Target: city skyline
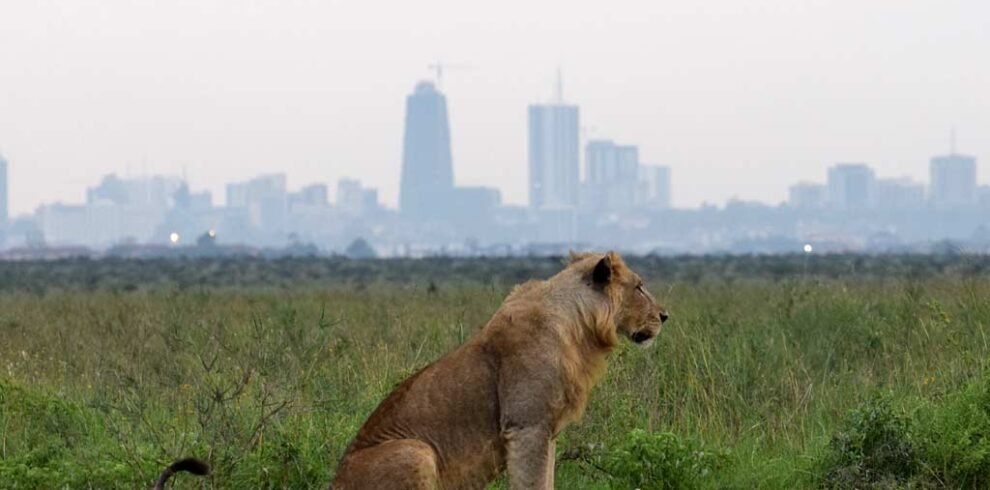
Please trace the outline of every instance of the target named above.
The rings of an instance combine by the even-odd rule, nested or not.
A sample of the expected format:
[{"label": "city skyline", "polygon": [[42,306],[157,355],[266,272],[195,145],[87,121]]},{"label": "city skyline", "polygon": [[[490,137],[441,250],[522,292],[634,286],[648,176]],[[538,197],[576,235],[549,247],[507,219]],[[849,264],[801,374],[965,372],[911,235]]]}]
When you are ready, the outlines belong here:
[{"label": "city skyline", "polygon": [[435,60],[469,66],[446,71],[442,88],[451,102],[456,186],[495,185],[509,204],[527,202],[526,105],[552,99],[556,66],[564,69],[568,99],[582,106],[582,141],[609,136],[637,144],[645,161],[670,166],[679,179],[673,205],[683,208],[738,198],[774,203],[785,199],[790,182],[820,178],[819,167],[838,161],[869,161],[879,174],[927,179],[927,155],[946,153],[949,128],[958,127],[960,150],[986,160],[990,147],[990,94],[985,88],[990,66],[980,62],[990,37],[982,19],[990,18],[990,5],[977,2],[802,2],[717,0],[704,3],[620,2],[606,12],[591,2],[510,2],[475,9],[447,0],[408,5],[332,4],[260,1],[247,8],[228,0],[150,4],[56,0],[52,2],[7,2],[0,6],[0,63],[8,68],[0,97],[0,148],[12,162],[11,209],[15,215],[33,210],[40,202],[82,202],[79,190],[103,174],[186,174],[198,187],[222,196],[224,182],[273,171],[286,172],[292,185],[351,176],[382,190],[381,201],[393,208],[398,202],[398,163],[402,145],[401,108],[411,80],[425,76]]},{"label": "city skyline", "polygon": [[[824,181],[799,181],[788,186],[788,200],[777,205],[730,198],[722,207],[705,206],[692,210],[670,207],[673,183],[671,168],[642,162],[638,145],[601,138],[587,140],[583,148],[579,147],[579,105],[565,103],[560,91],[553,102],[529,105],[530,202],[527,206],[505,205],[497,187],[454,185],[451,131],[445,95],[429,81],[419,81],[407,99],[399,208],[390,210],[380,203],[378,189],[349,178],[338,179],[333,204],[327,183],[318,182],[290,188],[285,172],[268,173],[225,183],[224,206],[215,206],[210,191],[191,191],[189,178],[163,175],[135,178],[106,174],[96,186],[87,187],[85,205],[55,203],[39,206],[32,216],[19,216],[0,236],[10,250],[54,250],[81,245],[99,250],[125,250],[136,246],[135,253],[162,253],[158,247],[194,244],[199,247],[215,244],[331,252],[352,241],[368,239],[386,249],[385,255],[449,253],[554,253],[578,243],[661,253],[714,251],[788,251],[797,243],[814,243],[825,250],[919,250],[950,239],[977,248],[990,248],[990,228],[985,217],[990,208],[990,186],[978,184],[978,159],[956,152],[954,133],[950,153],[929,158],[929,182],[878,173],[869,162],[837,162],[824,169]],[[0,212],[4,206],[7,162],[0,157]],[[656,231],[674,222],[687,231],[668,237]]]},{"label": "city skyline", "polygon": [[[832,173],[855,172],[866,174],[854,180],[859,185],[857,202],[847,209],[865,209],[874,197],[865,195],[867,184],[871,191],[904,185],[920,187],[923,202],[947,209],[978,202],[980,189],[988,179],[978,171],[978,157],[957,152],[956,131],[954,127],[950,132],[949,152],[928,157],[923,179],[917,180],[905,174],[879,176],[872,162],[833,162],[822,165],[825,174],[820,185],[814,177],[789,183],[784,190],[784,197],[776,202],[742,199],[735,193],[722,202],[703,201],[693,208],[672,205],[670,178],[671,165],[659,166],[669,191],[662,198],[663,208],[694,209],[712,205],[721,206],[740,201],[758,202],[770,206],[783,204],[813,208],[804,201],[846,202],[844,184]],[[640,162],[638,145],[617,145],[608,138],[577,138],[580,105],[567,103],[558,97],[551,102],[528,104],[529,130],[530,172],[527,176],[529,195],[527,201],[504,203],[539,209],[545,205],[538,172],[549,172],[541,178],[548,178],[555,173],[568,177],[562,194],[551,199],[552,207],[578,207],[583,199],[592,199],[581,186],[589,183],[600,183],[604,178],[596,167],[603,146],[616,153],[611,163],[628,168],[648,168]],[[454,188],[491,189],[502,195],[502,189],[483,181],[474,186],[457,186],[454,177],[455,162],[450,151],[452,145],[445,93],[437,91],[432,80],[420,80],[407,99],[403,156],[398,163],[398,175],[405,175],[419,166],[420,173],[430,174],[429,179],[412,172],[409,183],[400,178],[397,187],[401,198],[403,186],[407,186],[418,199],[440,196],[440,201],[458,198]],[[40,202],[34,209],[16,214],[10,210],[10,163],[0,154],[0,220],[6,215],[8,220],[34,213],[48,204],[80,204],[93,201],[88,193],[79,193],[83,199]],[[122,176],[132,179],[179,177],[176,172],[128,174]],[[224,196],[223,204],[229,207],[230,180],[222,182],[223,193],[215,193],[210,189],[195,186],[202,193]],[[288,190],[288,173],[277,168],[244,178],[255,179],[258,175],[277,174],[283,179],[281,187]],[[391,203],[379,201],[380,188],[373,186],[375,202],[392,209],[402,210],[402,201]],[[442,208],[442,204],[434,204],[434,209],[412,211],[411,217],[426,217]],[[349,176],[341,176],[336,182],[362,182]],[[183,166],[181,180],[192,187],[192,180],[185,177],[187,169]],[[328,201],[341,197],[326,190]],[[119,172],[109,172],[102,177],[119,177]],[[565,147],[564,156],[555,155],[561,145]],[[295,187],[303,189],[314,184],[307,182]],[[420,140],[436,140],[425,146]],[[951,174],[939,168],[956,169]],[[633,154],[632,161],[621,154]],[[808,193],[822,192],[819,198]],[[318,180],[324,187],[331,182]],[[642,181],[633,187],[647,185]],[[553,142],[548,147],[544,139]]]}]

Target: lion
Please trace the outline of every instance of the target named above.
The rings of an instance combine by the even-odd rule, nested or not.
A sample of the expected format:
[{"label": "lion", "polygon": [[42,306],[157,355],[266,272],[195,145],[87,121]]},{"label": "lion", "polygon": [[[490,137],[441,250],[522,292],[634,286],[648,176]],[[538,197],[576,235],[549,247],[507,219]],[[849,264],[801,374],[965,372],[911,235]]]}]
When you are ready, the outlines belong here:
[{"label": "lion", "polygon": [[336,490],[445,489],[481,489],[506,469],[511,489],[548,489],[554,486],[555,439],[564,428],[582,416],[591,390],[604,373],[607,356],[623,336],[644,347],[651,344],[669,315],[616,252],[602,254],[572,253],[567,267],[546,281],[530,281],[515,287],[487,324],[468,341],[402,382],[375,410],[346,449],[331,487]]}]

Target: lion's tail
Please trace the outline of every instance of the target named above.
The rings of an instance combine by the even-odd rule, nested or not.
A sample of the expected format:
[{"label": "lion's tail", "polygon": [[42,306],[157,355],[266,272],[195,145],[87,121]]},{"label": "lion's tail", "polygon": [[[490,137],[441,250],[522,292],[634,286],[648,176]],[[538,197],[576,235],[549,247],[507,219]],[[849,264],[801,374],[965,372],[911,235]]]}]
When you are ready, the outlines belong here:
[{"label": "lion's tail", "polygon": [[163,471],[156,482],[153,490],[163,490],[167,480],[175,474],[181,472],[188,472],[197,475],[203,476],[209,474],[210,468],[206,462],[195,458],[185,458],[174,462]]}]

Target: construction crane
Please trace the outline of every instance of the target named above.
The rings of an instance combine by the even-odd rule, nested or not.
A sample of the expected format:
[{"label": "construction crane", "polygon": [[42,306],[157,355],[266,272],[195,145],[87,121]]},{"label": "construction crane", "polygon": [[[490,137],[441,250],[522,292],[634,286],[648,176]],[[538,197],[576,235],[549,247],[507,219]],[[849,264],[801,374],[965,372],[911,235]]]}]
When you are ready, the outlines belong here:
[{"label": "construction crane", "polygon": [[466,70],[471,68],[471,65],[461,64],[457,64],[443,63],[442,61],[438,61],[428,65],[427,68],[435,73],[435,78],[439,89],[443,89],[443,75],[445,70]]}]

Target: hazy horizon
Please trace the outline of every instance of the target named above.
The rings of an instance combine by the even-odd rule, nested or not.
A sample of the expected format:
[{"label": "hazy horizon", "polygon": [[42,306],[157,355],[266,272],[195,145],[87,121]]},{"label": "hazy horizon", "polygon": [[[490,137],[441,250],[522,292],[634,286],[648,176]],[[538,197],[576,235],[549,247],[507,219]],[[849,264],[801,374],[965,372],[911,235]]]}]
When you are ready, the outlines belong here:
[{"label": "hazy horizon", "polygon": [[79,202],[104,173],[187,175],[194,190],[207,189],[222,203],[223,184],[265,173],[286,172],[291,188],[353,176],[376,188],[388,206],[397,204],[404,100],[418,80],[432,77],[426,66],[438,60],[469,67],[446,72],[442,89],[448,97],[456,183],[497,186],[508,203],[526,203],[526,106],[551,98],[557,66],[564,70],[564,98],[580,106],[584,136],[639,145],[642,162],[672,167],[674,206],[685,207],[737,198],[782,202],[790,184],[801,180],[824,181],[826,166],[843,161],[869,162],[881,177],[909,176],[927,182],[929,156],[948,152],[950,128],[957,128],[959,152],[978,157],[980,183],[990,183],[990,64],[980,61],[990,46],[990,4],[972,1],[927,2],[771,1],[740,2],[717,0],[702,5],[645,1],[599,4],[556,1],[533,4],[517,1],[475,6],[456,1],[331,3],[300,1],[185,1],[168,3],[111,1],[48,1],[0,5],[0,152],[9,160],[10,213],[27,213],[43,202]]}]

